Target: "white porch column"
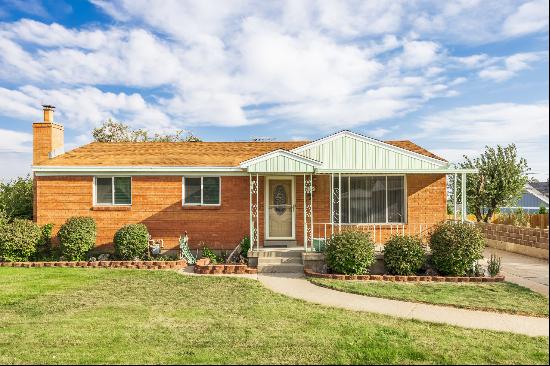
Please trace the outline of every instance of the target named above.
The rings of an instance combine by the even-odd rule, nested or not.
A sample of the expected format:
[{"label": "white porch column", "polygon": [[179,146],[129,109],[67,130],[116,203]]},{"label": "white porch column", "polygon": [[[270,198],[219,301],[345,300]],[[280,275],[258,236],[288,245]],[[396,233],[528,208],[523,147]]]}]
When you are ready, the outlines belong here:
[{"label": "white porch column", "polygon": [[462,209],[461,222],[465,222],[467,218],[467,213],[466,184],[467,179],[466,178],[466,173],[462,173],[461,176],[461,183],[462,187],[461,191]]},{"label": "white porch column", "polygon": [[453,202],[454,206],[453,210],[454,218],[455,222],[457,219],[457,195],[458,191],[457,184],[457,173],[454,173],[454,177],[453,194]]},{"label": "white porch column", "polygon": [[307,214],[306,212],[307,208],[307,203],[306,182],[306,176],[304,173],[303,178],[303,213],[304,229],[303,227],[304,250],[308,251],[307,250]]},{"label": "white porch column", "polygon": [[259,249],[259,176],[260,175],[256,174],[256,228],[257,246],[258,251]]},{"label": "white porch column", "polygon": [[341,173],[338,173],[339,184],[338,195],[338,224],[339,232],[341,232],[341,196],[342,186]]},{"label": "white porch column", "polygon": [[249,173],[249,206],[250,228],[250,235],[251,249],[254,250],[254,245],[256,245],[256,249],[259,249],[259,208],[258,204],[259,188],[259,179],[257,173],[254,180],[253,175]]}]

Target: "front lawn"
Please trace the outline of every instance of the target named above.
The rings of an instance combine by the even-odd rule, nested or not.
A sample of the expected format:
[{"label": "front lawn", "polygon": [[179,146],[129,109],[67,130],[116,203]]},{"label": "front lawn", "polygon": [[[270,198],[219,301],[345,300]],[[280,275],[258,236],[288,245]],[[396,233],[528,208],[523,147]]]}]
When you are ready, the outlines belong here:
[{"label": "front lawn", "polygon": [[549,311],[548,298],[531,290],[508,282],[467,284],[453,283],[411,283],[371,281],[367,282],[353,281],[344,281],[314,278],[309,280],[315,284],[337,290],[352,293],[376,297],[440,305],[445,305],[463,308],[494,311],[535,316],[548,317]]},{"label": "front lawn", "polygon": [[184,276],[170,271],[156,271],[56,268],[5,268],[0,268],[0,363],[82,364],[103,363],[206,363],[222,364],[243,363],[369,363],[492,364],[497,363],[548,364],[548,338],[469,329],[329,308],[292,299],[269,291],[253,280],[219,277]]}]

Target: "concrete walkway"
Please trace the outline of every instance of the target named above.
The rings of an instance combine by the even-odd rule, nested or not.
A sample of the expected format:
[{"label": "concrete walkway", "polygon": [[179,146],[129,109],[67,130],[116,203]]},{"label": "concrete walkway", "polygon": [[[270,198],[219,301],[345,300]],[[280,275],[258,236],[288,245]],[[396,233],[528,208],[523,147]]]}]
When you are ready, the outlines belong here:
[{"label": "concrete walkway", "polygon": [[313,285],[301,275],[293,274],[262,274],[257,277],[265,286],[273,291],[290,297],[328,306],[357,311],[362,311],[383,314],[402,318],[454,325],[467,328],[484,329],[499,331],[503,331],[532,336],[549,336],[549,323],[548,319],[490,312],[461,309],[450,307],[431,305],[377,298],[341,292]]},{"label": "concrete walkway", "polygon": [[507,281],[529,288],[548,297],[549,295],[549,263],[545,260],[491,248],[487,248],[484,253],[486,260],[493,253],[501,258],[501,271],[505,276]]}]

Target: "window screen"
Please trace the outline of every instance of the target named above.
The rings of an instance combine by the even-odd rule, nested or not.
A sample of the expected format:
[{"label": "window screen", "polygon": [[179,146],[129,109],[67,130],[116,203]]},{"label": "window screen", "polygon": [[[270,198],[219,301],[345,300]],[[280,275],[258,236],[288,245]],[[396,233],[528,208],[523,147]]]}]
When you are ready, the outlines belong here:
[{"label": "window screen", "polygon": [[220,204],[220,177],[203,177],[203,204]]},{"label": "window screen", "polygon": [[196,178],[184,178],[184,204],[201,204],[201,177]]},{"label": "window screen", "polygon": [[115,191],[114,204],[131,204],[131,177],[114,177],[114,187]]},{"label": "window screen", "polygon": [[112,204],[112,178],[111,177],[107,178],[96,178],[96,204]]}]

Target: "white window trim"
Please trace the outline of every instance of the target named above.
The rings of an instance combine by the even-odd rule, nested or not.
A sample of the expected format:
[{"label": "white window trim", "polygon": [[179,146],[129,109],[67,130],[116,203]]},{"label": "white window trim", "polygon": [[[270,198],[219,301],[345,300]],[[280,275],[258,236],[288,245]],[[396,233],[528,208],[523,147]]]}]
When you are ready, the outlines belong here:
[{"label": "white window trim", "polygon": [[[341,222],[341,225],[404,225],[408,223],[408,206],[407,183],[407,176],[403,174],[388,174],[384,175],[374,174],[355,174],[351,175],[341,175],[341,178],[348,177],[348,200],[350,199],[349,195],[351,190],[350,177],[385,177],[385,183],[386,221],[384,222],[362,223],[347,223]],[[404,218],[403,222],[389,222],[388,199],[388,191],[387,178],[391,176],[403,176],[404,207]],[[352,217],[351,216],[351,204],[348,204],[348,218]],[[334,211],[331,216],[331,221],[334,216]],[[331,181],[331,186],[333,183]]]},{"label": "white window trim", "polygon": [[[111,175],[107,176],[94,176],[93,185],[93,206],[132,206],[133,190],[133,183],[132,176],[114,176]],[[130,178],[130,203],[119,204],[115,203],[115,193],[114,178]],[[97,178],[111,178],[111,186],[112,192],[111,203],[97,203]]]},{"label": "white window trim", "polygon": [[[222,180],[220,176],[212,175],[206,175],[202,176],[182,176],[182,206],[221,206],[222,199],[221,194],[222,188]],[[201,203],[189,203],[185,202],[185,178],[201,178],[200,188],[201,198]],[[219,203],[204,203],[204,196],[203,189],[204,191],[203,180],[205,178],[218,178],[219,184],[219,193],[218,191]]]}]

